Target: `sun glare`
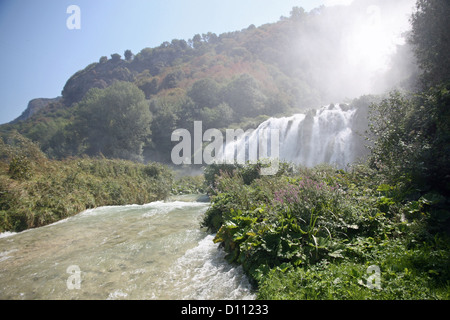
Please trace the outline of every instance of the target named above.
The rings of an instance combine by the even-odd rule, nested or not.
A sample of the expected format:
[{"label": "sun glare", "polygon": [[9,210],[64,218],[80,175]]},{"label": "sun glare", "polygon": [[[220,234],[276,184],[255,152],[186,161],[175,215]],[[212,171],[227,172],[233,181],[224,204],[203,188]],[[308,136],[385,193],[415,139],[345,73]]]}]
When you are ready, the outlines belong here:
[{"label": "sun glare", "polygon": [[352,4],[354,0],[326,0],[324,4],[326,6],[346,5],[348,5]]},{"label": "sun glare", "polygon": [[382,18],[382,12],[378,6],[369,6],[366,11],[366,16],[355,24],[354,28],[348,35],[345,41],[346,46],[348,63],[352,66],[360,68],[370,72],[384,71],[388,68],[389,56],[396,51],[396,45],[401,44],[402,40],[400,34],[401,28],[388,20]]}]

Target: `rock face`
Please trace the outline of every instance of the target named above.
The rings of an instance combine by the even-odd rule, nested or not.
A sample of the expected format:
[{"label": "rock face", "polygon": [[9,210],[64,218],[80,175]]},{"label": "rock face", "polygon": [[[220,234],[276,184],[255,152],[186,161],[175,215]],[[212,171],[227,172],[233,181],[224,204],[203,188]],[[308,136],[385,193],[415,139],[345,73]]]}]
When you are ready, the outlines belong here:
[{"label": "rock face", "polygon": [[56,98],[40,98],[34,99],[29,102],[27,107],[19,117],[12,121],[10,122],[13,123],[17,123],[17,122],[26,120],[39,111],[47,106],[51,103],[53,103],[57,102],[61,100],[61,96]]},{"label": "rock face", "polygon": [[12,124],[29,119],[29,118],[40,110],[46,107],[51,103],[60,102],[69,107],[73,104],[80,101],[90,88],[98,88],[103,89],[109,86],[115,81],[125,81],[132,82],[134,79],[134,75],[127,67],[127,63],[118,57],[113,56],[113,59],[103,59],[98,63],[94,63],[79,71],[72,76],[66,83],[62,92],[62,97],[52,98],[38,98],[30,101],[25,111],[17,118],[11,122]]},{"label": "rock face", "polygon": [[91,88],[98,88],[103,89],[111,85],[115,81],[126,81],[131,82],[134,80],[134,76],[131,71],[127,67],[125,61],[124,61],[117,58],[106,61],[104,60],[99,63],[94,63],[82,70],[74,74],[67,82],[62,92],[65,106],[70,106],[74,103],[79,102]]}]

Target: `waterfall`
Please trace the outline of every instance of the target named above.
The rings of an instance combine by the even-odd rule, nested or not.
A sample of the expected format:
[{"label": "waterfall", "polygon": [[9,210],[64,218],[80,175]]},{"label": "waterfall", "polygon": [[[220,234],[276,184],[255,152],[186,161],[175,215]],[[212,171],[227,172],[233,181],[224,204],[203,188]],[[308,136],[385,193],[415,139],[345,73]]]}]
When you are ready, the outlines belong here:
[{"label": "waterfall", "polygon": [[[290,117],[278,118],[271,118],[260,124],[257,129],[252,131],[225,145],[224,150],[225,159],[234,159],[238,152],[245,150],[246,160],[256,159],[248,156],[252,153],[251,148],[257,146],[261,149],[261,143],[257,143],[264,131],[276,129],[279,133],[279,159],[285,161],[310,167],[325,163],[334,165],[340,168],[344,168],[349,164],[354,162],[361,155],[363,147],[363,139],[355,127],[361,128],[355,121],[358,109],[341,104],[331,104],[316,110],[312,110],[304,114],[296,114]],[[271,155],[270,144],[262,154]]]}]

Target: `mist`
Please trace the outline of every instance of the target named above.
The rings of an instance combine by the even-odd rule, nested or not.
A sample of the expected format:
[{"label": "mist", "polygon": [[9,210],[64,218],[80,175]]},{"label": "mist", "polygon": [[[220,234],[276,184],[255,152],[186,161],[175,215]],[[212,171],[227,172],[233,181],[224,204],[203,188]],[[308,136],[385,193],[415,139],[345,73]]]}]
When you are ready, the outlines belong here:
[{"label": "mist", "polygon": [[299,64],[305,65],[304,59],[308,60],[306,64],[308,68],[300,72],[307,72],[307,76],[320,92],[323,99],[322,103],[338,102],[368,94],[379,94],[406,80],[414,68],[413,56],[406,43],[405,35],[411,28],[409,20],[415,6],[415,0],[356,0],[347,6],[340,5],[320,8],[309,12],[314,16],[313,23],[308,24],[307,32],[299,32],[300,36],[295,49]]}]

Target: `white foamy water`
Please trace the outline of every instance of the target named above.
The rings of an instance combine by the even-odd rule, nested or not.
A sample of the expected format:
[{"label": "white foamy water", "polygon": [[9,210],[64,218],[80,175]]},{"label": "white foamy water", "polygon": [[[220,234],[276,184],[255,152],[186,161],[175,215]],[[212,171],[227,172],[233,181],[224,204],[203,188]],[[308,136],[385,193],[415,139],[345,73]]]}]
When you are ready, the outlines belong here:
[{"label": "white foamy water", "polygon": [[[313,110],[306,114],[297,114],[290,117],[280,118],[270,118],[259,125],[257,129],[235,141],[225,145],[223,159],[236,159],[237,150],[245,150],[249,161],[250,147],[256,147],[263,131],[278,130],[279,134],[279,156],[280,160],[311,167],[325,163],[335,165],[342,168],[355,161],[360,154],[362,139],[358,132],[354,130],[356,109],[349,109],[338,104],[327,106],[317,110]],[[269,149],[271,145],[267,144]]]},{"label": "white foamy water", "polygon": [[[200,223],[209,203],[174,201],[171,202],[156,202],[141,206],[105,207],[89,210],[56,224],[16,234],[6,234],[0,238],[0,299],[169,299],[200,299],[254,299],[254,295],[248,282],[241,269],[226,263],[223,251],[212,241],[213,237],[200,228]],[[69,266],[77,266],[81,272],[79,276],[81,281],[79,289],[70,290],[66,283],[73,274],[66,273]]]},{"label": "white foamy water", "polygon": [[0,238],[5,238],[13,235],[17,233],[13,232],[2,232],[4,233],[0,233]]},{"label": "white foamy water", "polygon": [[[215,299],[253,299],[254,295],[251,292],[251,287],[247,279],[243,274],[242,268],[234,266],[224,263],[225,253],[221,250],[217,251],[217,245],[213,243],[214,236],[209,235],[199,242],[198,246],[187,251],[184,256],[178,259],[176,264],[171,267],[169,271],[171,286],[176,285],[172,290],[179,290],[179,295],[186,299],[197,299],[204,300],[212,298]],[[224,295],[225,291],[228,294]]]}]

